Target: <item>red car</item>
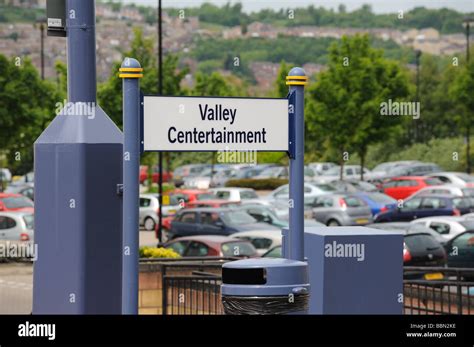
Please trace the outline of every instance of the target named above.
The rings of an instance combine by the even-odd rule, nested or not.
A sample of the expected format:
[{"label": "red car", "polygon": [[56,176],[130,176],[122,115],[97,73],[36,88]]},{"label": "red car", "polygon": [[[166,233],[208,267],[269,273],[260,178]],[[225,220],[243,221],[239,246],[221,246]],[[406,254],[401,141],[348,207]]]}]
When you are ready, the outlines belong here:
[{"label": "red car", "polygon": [[[139,179],[141,184],[142,184],[147,180],[148,176],[148,166],[142,165],[141,167],[140,165],[140,170]],[[163,182],[167,182],[171,181],[172,177],[172,174],[168,172],[164,171],[163,172]],[[159,173],[154,171],[152,174],[152,179],[153,183],[158,183],[159,179]]]},{"label": "red car", "polygon": [[187,208],[211,207],[217,208],[224,207],[229,207],[233,206],[240,205],[240,202],[224,200],[222,199],[213,199],[211,200],[197,200],[190,202],[186,203],[185,206]]},{"label": "red car", "polygon": [[192,202],[199,200],[213,200],[217,198],[211,193],[205,190],[195,189],[178,189],[171,192],[169,194],[174,195],[179,198],[182,198],[186,204]]},{"label": "red car", "polygon": [[200,235],[198,236],[193,236],[177,238],[163,245],[163,247],[174,250],[183,257],[205,257],[209,256],[222,257],[258,257],[258,252],[249,240],[241,240],[226,236],[210,235]]},{"label": "red car", "polygon": [[20,194],[6,193],[0,193],[0,211],[13,212],[19,211],[30,212],[34,212],[34,206],[32,201],[28,198]]},{"label": "red car", "polygon": [[397,200],[402,199],[402,200],[408,197],[419,190],[425,187],[433,185],[440,185],[443,183],[436,178],[423,176],[402,176],[393,178],[386,182],[382,186],[382,191],[386,194]]}]

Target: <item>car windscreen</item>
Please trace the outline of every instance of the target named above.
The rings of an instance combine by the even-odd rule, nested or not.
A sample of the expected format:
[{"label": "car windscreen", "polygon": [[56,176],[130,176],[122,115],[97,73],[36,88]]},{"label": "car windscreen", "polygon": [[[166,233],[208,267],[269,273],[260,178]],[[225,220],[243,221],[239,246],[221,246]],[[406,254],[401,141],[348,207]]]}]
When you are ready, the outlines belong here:
[{"label": "car windscreen", "polygon": [[336,191],[337,189],[333,186],[329,184],[317,184],[316,187],[325,192],[327,192]]},{"label": "car windscreen", "polygon": [[424,181],[426,184],[432,186],[437,185],[441,185],[444,183],[437,178],[426,178]]},{"label": "car windscreen", "polygon": [[474,176],[468,175],[470,174],[462,173],[457,173],[456,176],[463,180],[463,181],[471,183],[474,183]]},{"label": "car windscreen", "polygon": [[202,194],[197,194],[196,197],[197,200],[211,200],[219,198],[217,197],[211,193],[200,193]]},{"label": "car windscreen", "polygon": [[33,207],[33,205],[32,201],[25,197],[7,197],[1,199],[7,209],[13,209],[29,207]]},{"label": "car windscreen", "polygon": [[245,212],[241,211],[231,211],[227,212],[220,213],[220,217],[225,224],[234,225],[249,224],[258,222],[254,219],[254,218]]},{"label": "car windscreen", "polygon": [[464,221],[461,221],[460,223],[464,228],[465,226],[466,230],[474,230],[474,220],[468,220]]},{"label": "car windscreen", "polygon": [[464,196],[474,197],[474,188],[462,188],[461,190]]},{"label": "car windscreen", "polygon": [[243,256],[255,256],[257,253],[255,248],[248,242],[237,241],[233,241],[231,242],[227,242],[221,245],[221,250],[224,257]]},{"label": "car windscreen", "polygon": [[34,229],[34,215],[32,214],[28,214],[30,215],[25,215],[24,214],[23,219],[26,225],[27,229]]},{"label": "car windscreen", "polygon": [[366,206],[365,202],[358,198],[353,196],[348,196],[343,198],[345,202],[347,207],[357,207]]},{"label": "car windscreen", "polygon": [[258,199],[258,196],[255,191],[251,190],[244,190],[240,191],[240,198],[243,199]]},{"label": "car windscreen", "polygon": [[404,240],[409,250],[413,252],[423,252],[437,249],[441,247],[440,243],[435,240],[434,237],[428,234],[415,234],[411,235],[406,235]]},{"label": "car windscreen", "polygon": [[392,204],[397,203],[397,200],[396,200],[389,196],[385,194],[379,193],[371,193],[367,195],[370,199],[378,203],[385,204]]}]

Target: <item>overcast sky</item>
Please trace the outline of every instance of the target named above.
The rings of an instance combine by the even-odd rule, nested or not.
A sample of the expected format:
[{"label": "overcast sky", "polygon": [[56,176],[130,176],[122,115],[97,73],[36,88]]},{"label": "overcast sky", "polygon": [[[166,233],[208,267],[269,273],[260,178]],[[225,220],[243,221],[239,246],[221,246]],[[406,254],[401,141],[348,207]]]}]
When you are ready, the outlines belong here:
[{"label": "overcast sky", "polygon": [[[363,4],[370,4],[376,13],[396,12],[399,10],[407,10],[419,6],[423,6],[429,8],[438,8],[447,7],[462,12],[474,12],[474,0],[237,0],[179,0],[163,0],[163,7],[185,7],[198,6],[204,2],[209,2],[218,5],[222,5],[228,2],[234,3],[238,1],[242,3],[246,12],[258,11],[263,8],[271,8],[275,9],[293,7],[305,7],[311,4],[317,7],[322,6],[328,8],[337,8],[340,3],[344,3],[349,11],[359,7]],[[133,3],[145,5],[156,6],[158,0],[122,0],[127,3]]]}]

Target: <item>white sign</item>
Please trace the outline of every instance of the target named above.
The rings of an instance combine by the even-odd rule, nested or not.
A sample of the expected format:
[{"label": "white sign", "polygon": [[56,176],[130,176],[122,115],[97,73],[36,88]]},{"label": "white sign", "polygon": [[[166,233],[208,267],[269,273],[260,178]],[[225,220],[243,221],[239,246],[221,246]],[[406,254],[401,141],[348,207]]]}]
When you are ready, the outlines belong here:
[{"label": "white sign", "polygon": [[61,28],[62,26],[62,22],[61,18],[48,18],[48,27],[57,27]]},{"label": "white sign", "polygon": [[245,151],[255,150],[259,151],[288,151],[288,99],[282,99],[196,97],[144,96],[143,133],[143,147],[145,151],[218,151],[222,150]]}]

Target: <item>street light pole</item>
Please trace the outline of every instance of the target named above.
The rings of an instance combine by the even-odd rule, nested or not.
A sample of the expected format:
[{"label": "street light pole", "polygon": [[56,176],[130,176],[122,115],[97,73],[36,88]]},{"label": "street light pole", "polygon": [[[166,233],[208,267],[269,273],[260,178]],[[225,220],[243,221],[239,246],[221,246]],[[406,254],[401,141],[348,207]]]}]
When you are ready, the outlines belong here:
[{"label": "street light pole", "polygon": [[[163,66],[162,62],[163,58],[162,43],[162,1],[158,0],[158,94],[161,95],[163,94]],[[162,234],[161,236],[162,228],[162,215],[163,193],[163,154],[161,151],[158,153],[158,157],[159,175],[158,179],[159,193],[159,204],[158,227],[158,236],[160,243],[162,240]]]},{"label": "street light pole", "polygon": [[46,19],[42,17],[38,19],[37,18],[36,22],[38,25],[40,32],[40,67],[41,79],[43,80],[45,79],[44,62],[44,35]]},{"label": "street light pole", "polygon": [[[420,62],[421,54],[422,54],[421,50],[417,50],[415,51],[416,63],[416,102],[420,102],[419,98],[420,80]],[[416,123],[414,128],[415,130],[415,142],[423,138],[423,136],[420,136],[421,130],[420,132],[420,127],[418,123]]]},{"label": "street light pole", "polygon": [[[470,27],[471,23],[474,23],[474,19],[472,18],[464,18],[463,22],[466,28],[466,64],[469,65],[470,57]],[[470,147],[470,122],[468,121],[466,125],[466,162],[467,166],[466,171],[469,175],[471,172]]]}]

